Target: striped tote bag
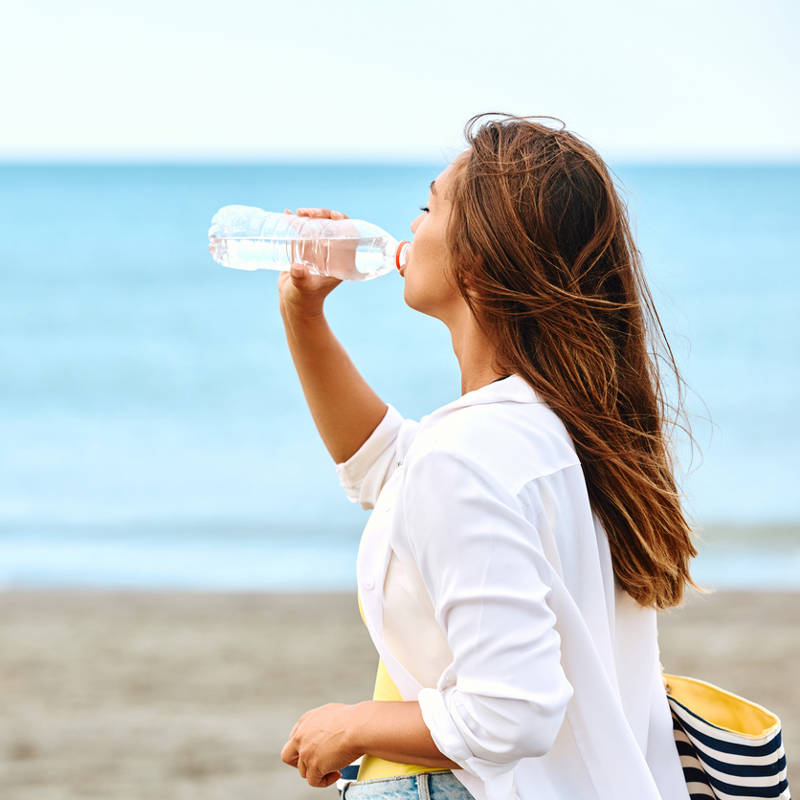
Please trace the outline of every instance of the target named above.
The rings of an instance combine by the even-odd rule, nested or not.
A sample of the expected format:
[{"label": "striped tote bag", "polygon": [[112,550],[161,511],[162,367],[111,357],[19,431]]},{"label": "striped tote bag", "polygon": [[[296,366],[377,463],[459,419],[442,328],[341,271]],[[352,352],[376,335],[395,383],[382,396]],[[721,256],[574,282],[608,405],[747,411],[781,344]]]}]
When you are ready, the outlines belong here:
[{"label": "striped tote bag", "polygon": [[664,673],[667,695],[673,721],[673,733],[691,800],[753,800],[764,798],[791,800],[779,718],[762,706],[726,691],[714,685],[695,678]]}]

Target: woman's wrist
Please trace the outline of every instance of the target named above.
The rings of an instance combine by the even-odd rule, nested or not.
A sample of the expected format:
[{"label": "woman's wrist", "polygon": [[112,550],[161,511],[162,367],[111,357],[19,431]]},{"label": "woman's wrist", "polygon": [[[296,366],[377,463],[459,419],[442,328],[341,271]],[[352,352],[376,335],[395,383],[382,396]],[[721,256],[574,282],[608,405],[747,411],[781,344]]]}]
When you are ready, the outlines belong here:
[{"label": "woman's wrist", "polygon": [[284,322],[303,321],[317,321],[325,318],[324,312],[322,304],[305,307],[289,303],[281,303],[279,308],[281,316]]},{"label": "woman's wrist", "polygon": [[367,700],[352,705],[352,711],[351,722],[348,727],[347,738],[348,746],[352,749],[361,752],[362,754],[366,752],[367,746],[365,739],[364,734],[369,728],[369,717],[371,710],[368,705],[376,701]]},{"label": "woman's wrist", "polygon": [[349,750],[391,761],[430,767],[434,769],[459,769],[459,764],[446,757],[438,750],[422,717],[417,701],[380,701],[368,700],[353,705],[347,736]]}]

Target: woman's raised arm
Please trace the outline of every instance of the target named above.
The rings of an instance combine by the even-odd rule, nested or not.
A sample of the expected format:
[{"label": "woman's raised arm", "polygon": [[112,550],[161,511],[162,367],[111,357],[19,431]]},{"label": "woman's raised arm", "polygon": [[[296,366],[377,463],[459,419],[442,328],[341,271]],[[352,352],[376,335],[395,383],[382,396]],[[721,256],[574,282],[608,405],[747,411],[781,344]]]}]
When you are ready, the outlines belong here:
[{"label": "woman's raised arm", "polygon": [[[279,277],[280,308],[289,347],[312,417],[326,447],[336,463],[344,462],[354,454],[376,428],[389,408],[363,378],[330,328],[323,312],[324,298],[342,281],[336,278],[311,274],[305,265],[295,264],[290,272],[282,272]],[[298,214],[336,219],[346,218],[345,214],[327,209],[298,209]]]}]

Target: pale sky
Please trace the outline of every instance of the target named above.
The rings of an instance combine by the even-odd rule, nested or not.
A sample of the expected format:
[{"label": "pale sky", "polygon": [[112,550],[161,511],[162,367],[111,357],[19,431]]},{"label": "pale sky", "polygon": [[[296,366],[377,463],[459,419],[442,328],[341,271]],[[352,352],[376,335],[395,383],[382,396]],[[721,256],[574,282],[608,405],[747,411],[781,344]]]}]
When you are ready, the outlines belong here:
[{"label": "pale sky", "polygon": [[374,0],[215,0],[61,1],[5,0],[0,38],[0,68],[3,76],[0,158],[153,159],[345,158],[440,161],[464,149],[463,125],[472,114],[488,111],[557,116],[610,160],[800,160],[800,71],[797,58],[800,18],[797,0],[643,2],[639,0],[507,2],[412,0],[387,4]]}]

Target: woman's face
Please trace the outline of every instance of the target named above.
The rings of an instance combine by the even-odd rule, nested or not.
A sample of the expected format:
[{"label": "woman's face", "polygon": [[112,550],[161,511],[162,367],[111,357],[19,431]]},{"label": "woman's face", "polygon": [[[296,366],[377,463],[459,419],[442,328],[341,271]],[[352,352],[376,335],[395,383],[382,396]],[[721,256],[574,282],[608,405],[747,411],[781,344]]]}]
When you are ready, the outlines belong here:
[{"label": "woman's face", "polygon": [[405,266],[401,273],[405,279],[404,300],[409,307],[444,321],[453,318],[456,308],[465,304],[458,290],[446,278],[447,253],[444,236],[451,208],[451,189],[462,160],[468,155],[468,150],[456,157],[431,183],[425,208],[422,212],[410,225],[414,237],[408,250]]}]

